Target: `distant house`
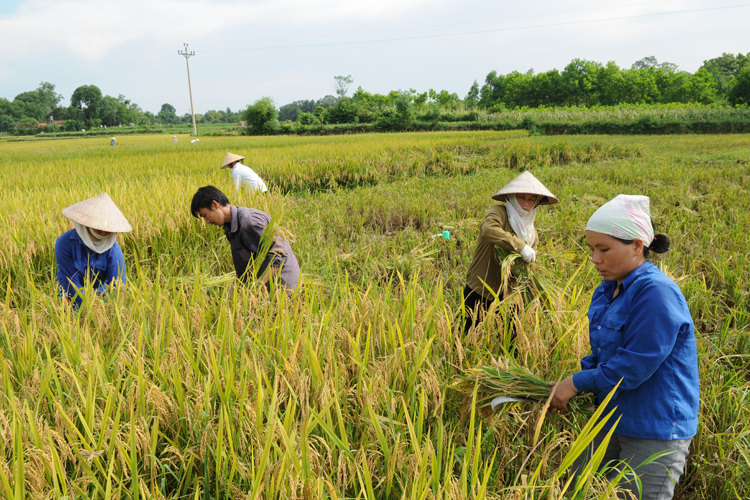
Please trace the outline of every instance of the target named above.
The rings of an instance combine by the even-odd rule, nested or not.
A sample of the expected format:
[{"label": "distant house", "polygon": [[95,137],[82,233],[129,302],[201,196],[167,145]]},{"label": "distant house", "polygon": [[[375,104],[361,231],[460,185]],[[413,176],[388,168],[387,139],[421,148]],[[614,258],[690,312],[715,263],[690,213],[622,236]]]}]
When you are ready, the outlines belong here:
[{"label": "distant house", "polygon": [[[59,126],[63,125],[66,121],[67,120],[60,120],[52,122],[52,125]],[[46,127],[51,124],[37,122],[36,125],[36,127]]]},{"label": "distant house", "polygon": [[239,126],[243,126],[243,128],[246,124],[246,121],[240,121],[239,124]]}]

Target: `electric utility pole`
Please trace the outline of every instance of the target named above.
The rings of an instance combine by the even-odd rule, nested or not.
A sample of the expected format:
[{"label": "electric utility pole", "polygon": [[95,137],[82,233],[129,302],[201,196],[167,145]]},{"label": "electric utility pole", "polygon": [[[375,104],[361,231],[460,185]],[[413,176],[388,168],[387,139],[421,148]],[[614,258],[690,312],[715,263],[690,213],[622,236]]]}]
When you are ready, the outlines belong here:
[{"label": "electric utility pole", "polygon": [[178,54],[184,56],[186,60],[188,78],[190,97],[191,108],[193,127],[193,135],[197,136],[197,131],[195,117],[194,107],[193,103],[192,90],[190,78],[189,65],[188,58],[195,55],[195,52],[187,52],[188,44],[184,44],[185,52],[179,51],[178,50]]}]

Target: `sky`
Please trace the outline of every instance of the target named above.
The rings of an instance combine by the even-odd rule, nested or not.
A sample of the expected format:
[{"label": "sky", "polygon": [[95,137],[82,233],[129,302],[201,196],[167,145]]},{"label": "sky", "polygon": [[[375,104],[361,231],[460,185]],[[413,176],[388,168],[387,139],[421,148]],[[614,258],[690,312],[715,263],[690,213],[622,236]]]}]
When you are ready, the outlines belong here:
[{"label": "sky", "polygon": [[728,53],[750,53],[750,0],[571,0],[564,2],[545,0],[510,1],[501,0],[0,0],[0,96],[10,100],[22,92],[36,89],[42,81],[54,83],[66,106],[73,91],[80,85],[97,85],[105,95],[123,96],[156,114],[165,102],[174,105],[179,116],[191,110],[185,57],[178,54],[188,43],[190,74],[196,113],[226,109],[239,110],[267,95],[279,106],[299,99],[318,99],[334,92],[334,75],[353,76],[349,95],[360,86],[369,92],[386,93],[392,90],[448,90],[464,97],[475,79],[481,84],[489,72],[562,70],[574,57],[628,67],[646,55],[677,64],[681,70],[695,72],[705,60]]}]

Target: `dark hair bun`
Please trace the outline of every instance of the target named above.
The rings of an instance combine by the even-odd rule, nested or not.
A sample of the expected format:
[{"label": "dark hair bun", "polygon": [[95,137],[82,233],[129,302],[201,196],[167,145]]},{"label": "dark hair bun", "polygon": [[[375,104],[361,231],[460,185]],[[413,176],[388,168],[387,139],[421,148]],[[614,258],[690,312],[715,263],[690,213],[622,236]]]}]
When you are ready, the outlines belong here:
[{"label": "dark hair bun", "polygon": [[669,238],[665,235],[661,234],[656,234],[652,243],[648,248],[649,250],[659,254],[667,252],[670,248],[670,242]]}]

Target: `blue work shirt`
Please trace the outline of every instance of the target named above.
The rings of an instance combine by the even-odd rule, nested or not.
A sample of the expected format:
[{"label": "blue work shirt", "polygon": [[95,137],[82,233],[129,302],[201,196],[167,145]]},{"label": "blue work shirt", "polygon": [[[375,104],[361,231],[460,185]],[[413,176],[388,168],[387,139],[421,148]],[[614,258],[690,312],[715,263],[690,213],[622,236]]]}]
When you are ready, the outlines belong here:
[{"label": "blue work shirt", "polygon": [[621,384],[605,412],[617,407],[605,426],[608,430],[621,417],[615,432],[627,436],[646,439],[670,440],[692,438],[697,432],[699,401],[699,380],[696,342],[693,322],[684,297],[678,286],[649,261],[635,269],[623,280],[617,297],[612,298],[618,282],[605,280],[594,292],[588,313],[590,344],[593,352],[581,360],[581,371],[573,375],[574,386],[581,392],[594,392],[601,402],[622,378]]},{"label": "blue work shirt", "polygon": [[[124,285],[126,281],[126,272],[122,250],[117,242],[108,250],[101,254],[94,252],[87,247],[78,235],[75,229],[71,229],[59,237],[55,244],[55,254],[58,266],[57,275],[58,282],[77,307],[82,303],[82,291],[87,273],[97,293],[107,292],[108,284],[119,278]],[[81,290],[80,294],[76,295],[76,290]]]}]

